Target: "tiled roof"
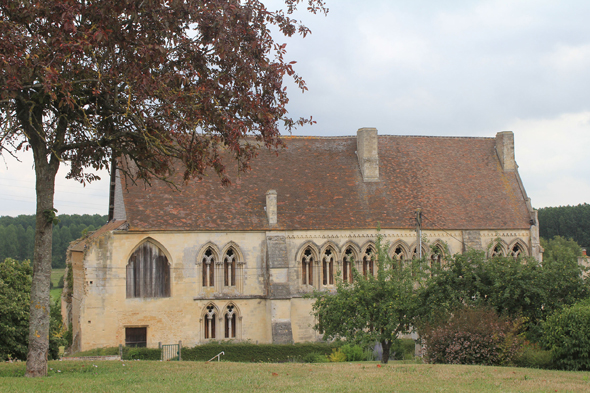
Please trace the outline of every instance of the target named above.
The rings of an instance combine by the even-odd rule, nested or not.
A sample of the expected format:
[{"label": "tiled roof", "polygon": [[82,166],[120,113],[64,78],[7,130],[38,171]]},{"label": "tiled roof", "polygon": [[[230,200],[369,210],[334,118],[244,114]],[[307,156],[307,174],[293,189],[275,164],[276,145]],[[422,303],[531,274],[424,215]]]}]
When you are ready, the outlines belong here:
[{"label": "tiled roof", "polygon": [[[251,164],[252,170],[238,178],[233,177],[231,186],[223,187],[215,174],[200,181],[196,180],[184,185],[179,177],[175,183],[181,188],[177,192],[161,181],[153,181],[151,188],[140,185],[129,185],[123,193],[130,230],[263,230],[352,229],[391,228],[413,228],[416,208],[422,208],[424,216],[424,229],[528,229],[530,217],[515,172],[503,172],[495,151],[495,138],[414,137],[410,136],[378,136],[380,182],[364,183],[356,157],[356,137],[284,137],[287,148],[278,155],[264,150]],[[266,191],[276,189],[278,196],[278,225],[270,229],[265,213]],[[228,174],[232,174],[232,166],[228,164]]]},{"label": "tiled roof", "polygon": [[76,243],[70,245],[69,250],[72,251],[76,251],[83,252],[87,244],[92,240],[96,238],[109,231],[115,230],[122,226],[127,221],[123,220],[112,220],[95,231],[91,233],[88,237],[78,239]]}]

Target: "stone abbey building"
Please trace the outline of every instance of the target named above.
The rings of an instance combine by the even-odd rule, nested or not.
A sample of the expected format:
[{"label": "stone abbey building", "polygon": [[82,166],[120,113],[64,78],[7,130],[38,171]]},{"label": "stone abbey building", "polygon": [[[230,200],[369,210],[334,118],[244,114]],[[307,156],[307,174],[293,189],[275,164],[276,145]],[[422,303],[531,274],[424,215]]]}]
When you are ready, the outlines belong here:
[{"label": "stone abbey building", "polygon": [[88,238],[70,246],[68,257],[73,270],[73,291],[62,300],[63,315],[73,326],[75,351],[123,344],[153,347],[180,341],[188,347],[214,340],[247,340],[257,343],[281,343],[311,341],[321,338],[312,328],[311,300],[302,297],[314,289],[333,290],[337,274],[349,281],[353,262],[364,275],[373,273],[372,253],[379,225],[393,257],[407,260],[419,254],[415,218],[417,208],[423,212],[422,254],[435,259],[443,252],[454,254],[473,248],[493,254],[542,256],[539,243],[537,218],[518,174],[512,132],[500,132],[493,138],[433,137],[378,135],[376,129],[362,128],[352,137],[284,137],[287,148],[278,155],[264,150],[252,163],[252,170],[233,180],[233,186],[223,188],[217,176],[192,181],[176,190],[157,180],[150,187],[140,184],[126,184],[124,177],[116,176],[112,183],[112,220]]}]

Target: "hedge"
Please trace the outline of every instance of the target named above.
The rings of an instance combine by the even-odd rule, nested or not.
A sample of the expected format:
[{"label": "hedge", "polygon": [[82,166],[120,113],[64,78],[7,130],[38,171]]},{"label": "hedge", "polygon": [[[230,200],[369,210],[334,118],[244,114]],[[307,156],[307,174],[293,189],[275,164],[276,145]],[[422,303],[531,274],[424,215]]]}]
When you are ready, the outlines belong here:
[{"label": "hedge", "polygon": [[206,361],[223,351],[222,360],[236,362],[275,362],[302,361],[305,356],[311,353],[316,353],[320,355],[330,355],[333,348],[340,346],[336,344],[318,343],[274,344],[231,343],[214,342],[203,345],[182,349],[182,360],[187,360]]},{"label": "hedge", "polygon": [[[315,343],[277,344],[264,344],[217,342],[193,347],[183,347],[181,353],[182,361],[207,361],[223,351],[222,360],[236,362],[274,362],[303,361],[305,356],[314,353],[327,356],[331,354],[333,348],[338,348],[339,344]],[[139,348],[123,347],[123,359],[161,360],[161,350],[156,348]],[[119,347],[110,347],[108,348],[99,348],[75,354],[76,357],[119,355]]]}]

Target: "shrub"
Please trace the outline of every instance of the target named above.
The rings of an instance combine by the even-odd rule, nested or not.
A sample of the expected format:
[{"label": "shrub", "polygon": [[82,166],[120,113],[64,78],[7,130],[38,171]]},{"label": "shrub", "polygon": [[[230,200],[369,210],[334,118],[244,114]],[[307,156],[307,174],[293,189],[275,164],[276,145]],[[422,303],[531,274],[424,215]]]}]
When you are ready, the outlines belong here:
[{"label": "shrub", "polygon": [[532,343],[527,342],[524,347],[521,353],[514,361],[515,365],[520,367],[537,368],[543,369],[550,368],[552,361],[552,356],[550,351],[542,350],[538,344]]},{"label": "shrub", "polygon": [[63,288],[64,286],[64,275],[63,275],[59,278],[57,286],[59,288]]},{"label": "shrub", "polygon": [[161,360],[161,350],[157,348],[147,348],[127,347],[123,347],[123,354],[122,359],[129,360]]},{"label": "shrub", "polygon": [[345,344],[347,345],[343,345],[340,349],[342,352],[346,357],[346,361],[353,361],[351,362],[365,360],[366,356],[363,350],[360,346],[356,345],[355,345]]},{"label": "shrub", "polygon": [[378,360],[377,357],[377,355],[373,349],[369,348],[368,348],[363,351],[364,357],[360,360],[370,361],[374,361]]},{"label": "shrub", "polygon": [[432,326],[425,326],[422,330],[422,337],[427,345],[424,360],[430,363],[499,365],[503,364],[512,364],[520,354],[524,341],[519,332],[522,327],[522,321],[518,320],[514,322],[503,318],[499,318],[493,310],[486,308],[466,308],[455,311],[447,320]]},{"label": "shrub", "polygon": [[332,354],[330,354],[328,358],[330,362],[343,362],[347,360],[347,356],[343,353],[341,349],[337,349],[336,348],[332,349]]},{"label": "shrub", "polygon": [[590,306],[587,301],[564,309],[555,313],[548,318],[544,325],[544,331],[542,340],[544,347],[552,352],[554,367],[566,370],[590,370]]},{"label": "shrub", "polygon": [[182,359],[186,360],[207,361],[222,351],[225,352],[221,359],[226,361],[243,362],[286,362],[295,359],[304,359],[305,356],[313,352],[326,356],[331,354],[333,348],[337,348],[338,344],[318,343],[276,344],[256,344],[245,342],[238,343],[224,342],[215,342],[182,349]]},{"label": "shrub", "polygon": [[306,363],[325,363],[329,361],[328,357],[325,355],[316,352],[313,352],[309,353],[303,357],[303,361]]},{"label": "shrub", "polygon": [[399,339],[394,341],[390,350],[390,358],[396,360],[408,360],[414,357],[415,349],[415,344],[414,340],[410,339]]}]

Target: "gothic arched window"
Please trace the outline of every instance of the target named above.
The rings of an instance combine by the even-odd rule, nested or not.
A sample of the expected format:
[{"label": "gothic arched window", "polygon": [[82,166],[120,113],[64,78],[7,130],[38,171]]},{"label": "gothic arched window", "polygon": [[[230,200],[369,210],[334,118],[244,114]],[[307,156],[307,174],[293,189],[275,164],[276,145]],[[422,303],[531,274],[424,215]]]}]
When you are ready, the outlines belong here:
[{"label": "gothic arched window", "polygon": [[367,273],[374,274],[374,261],[376,254],[375,249],[371,246],[367,247],[367,248],[363,257],[363,276],[367,277]]},{"label": "gothic arched window", "polygon": [[334,285],[334,264],[335,254],[331,248],[328,248],[324,253],[322,260],[322,267],[323,285]]},{"label": "gothic arched window", "polygon": [[354,258],[354,252],[352,248],[353,247],[348,247],[345,251],[343,257],[343,281],[346,282],[353,283],[352,265]]},{"label": "gothic arched window", "polygon": [[491,257],[502,256],[504,256],[504,250],[501,244],[497,243],[494,247],[491,252]]},{"label": "gothic arched window", "polygon": [[519,244],[521,243],[517,243],[512,247],[511,252],[512,257],[517,258],[525,255],[523,247]]},{"label": "gothic arched window", "polygon": [[237,316],[234,310],[235,306],[231,304],[227,306],[227,311],[224,316],[225,326],[225,338],[236,338],[236,322]]},{"label": "gothic arched window", "polygon": [[215,318],[216,320],[215,307],[211,304],[206,307],[206,313],[204,318],[204,339],[212,339],[216,338]]},{"label": "gothic arched window", "polygon": [[301,262],[302,272],[302,285],[313,285],[313,254],[311,248],[307,247],[304,252],[302,258]]},{"label": "gothic arched window", "polygon": [[430,257],[431,272],[435,269],[440,269],[442,266],[443,261],[444,257],[444,252],[442,248],[439,244],[438,244],[433,247],[431,256]]},{"label": "gothic arched window", "polygon": [[236,286],[236,261],[237,255],[233,248],[229,248],[226,252],[223,260],[224,268],[224,284],[227,288],[227,286]]},{"label": "gothic arched window", "polygon": [[210,247],[205,251],[202,262],[202,287],[214,287],[215,271],[215,254]]},{"label": "gothic arched window", "polygon": [[126,298],[147,298],[170,297],[170,269],[167,257],[161,249],[156,245],[148,241],[146,241],[135,250],[129,259],[126,269]]},{"label": "gothic arched window", "polygon": [[393,267],[401,267],[404,261],[405,257],[405,252],[402,246],[401,245],[397,245],[394,250],[393,255],[394,262],[396,262]]}]

